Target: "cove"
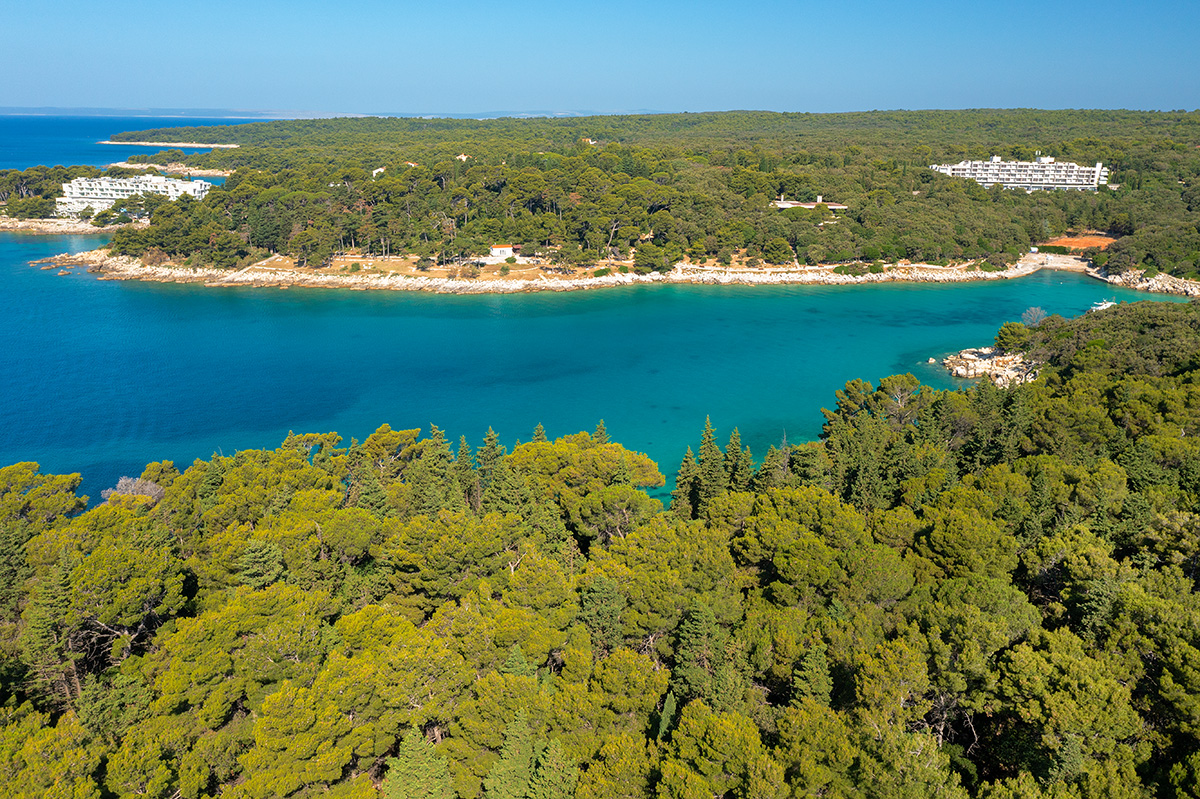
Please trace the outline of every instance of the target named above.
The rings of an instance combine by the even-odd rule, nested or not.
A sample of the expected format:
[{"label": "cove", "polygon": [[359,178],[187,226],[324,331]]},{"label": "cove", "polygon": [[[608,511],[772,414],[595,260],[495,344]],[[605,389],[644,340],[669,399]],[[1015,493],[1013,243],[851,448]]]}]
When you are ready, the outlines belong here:
[{"label": "cove", "polygon": [[653,285],[578,292],[475,296],[303,289],[206,288],[202,286],[108,281],[83,273],[62,276],[27,266],[31,259],[98,246],[97,237],[0,236],[0,464],[33,459],[47,472],[83,472],[83,491],[94,498],[124,474],[137,476],[148,460],[173,459],[181,468],[217,452],[276,446],[288,432],[336,432],[361,439],[385,422],[397,428],[440,426],[455,442],[461,434],[477,447],[490,424],[507,444],[528,439],[540,421],[551,437],[592,429],[602,417],[613,440],[652,456],[670,480],[687,446],[696,446],[706,416],[711,416],[722,445],[735,425],[759,460],[771,443],[815,439],[835,391],[848,380],[908,372],[938,389],[957,385],[930,357],[990,343],[998,327],[1034,305],[1067,316],[1079,315],[1097,300],[1171,299],[1115,288],[1075,273],[1043,271],[1025,278],[974,283],[841,286],[733,286]]}]

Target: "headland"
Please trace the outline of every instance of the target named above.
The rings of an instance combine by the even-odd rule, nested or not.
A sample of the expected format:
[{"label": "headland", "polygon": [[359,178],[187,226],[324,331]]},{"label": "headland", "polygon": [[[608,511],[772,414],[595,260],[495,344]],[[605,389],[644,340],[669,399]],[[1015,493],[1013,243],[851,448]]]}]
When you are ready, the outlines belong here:
[{"label": "headland", "polygon": [[148,146],[168,148],[199,148],[232,149],[238,148],[241,145],[235,144],[207,143],[185,142],[161,142],[139,141],[120,141],[104,140],[97,143],[105,145],[138,146]]}]

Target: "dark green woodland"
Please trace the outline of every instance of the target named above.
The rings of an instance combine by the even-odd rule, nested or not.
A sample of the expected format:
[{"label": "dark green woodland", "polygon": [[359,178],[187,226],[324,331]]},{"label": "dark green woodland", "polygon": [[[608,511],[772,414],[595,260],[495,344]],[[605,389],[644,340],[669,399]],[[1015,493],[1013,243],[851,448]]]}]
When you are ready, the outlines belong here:
[{"label": "dark green woodland", "polygon": [[659,466],[596,431],[549,440],[539,426],[528,443],[454,442],[442,431],[380,429],[360,443],[329,434],[290,435],[277,449],[201,459],[182,470],[157,461],[90,503],[76,495],[79,475],[43,475],[32,462],[0,468],[0,793],[8,797],[453,797],[493,799],[787,797],[1175,798],[1200,795],[1200,306],[1141,302],[1069,320],[1053,316],[1005,340],[1042,365],[1037,381],[1002,390],[985,383],[958,391],[929,390],[908,374],[849,384],[832,399],[820,441],[749,453],[736,434],[705,426],[680,463],[668,508],[644,491],[665,484]]},{"label": "dark green woodland", "polygon": [[[567,267],[588,267],[614,259],[632,261],[636,271],[669,270],[677,261],[881,265],[905,261],[947,264],[975,260],[1000,269],[1036,244],[1068,231],[1101,230],[1119,239],[1096,260],[1111,272],[1144,269],[1196,277],[1200,265],[1200,112],[1060,111],[1000,110],[787,114],[748,112],[492,120],[372,118],[263,122],[242,125],[127,132],[112,139],[236,143],[240,147],[190,155],[175,150],[134,157],[148,163],[179,162],[234,171],[201,202],[137,203],[104,216],[101,222],[149,214],[150,228],[121,230],[111,244],[115,254],[164,256],[197,265],[235,267],[275,252],[292,256],[302,265],[323,266],[337,253],[415,255],[425,264],[462,262],[503,241]],[[931,172],[929,164],[1000,156],[1028,160],[1038,153],[1085,164],[1105,162],[1114,187],[1094,192],[1033,192],[992,188]],[[44,216],[69,170],[42,168],[0,172],[0,198],[12,216]],[[827,208],[775,210],[768,203],[781,195],[804,202],[822,198],[849,206],[834,219]]]}]

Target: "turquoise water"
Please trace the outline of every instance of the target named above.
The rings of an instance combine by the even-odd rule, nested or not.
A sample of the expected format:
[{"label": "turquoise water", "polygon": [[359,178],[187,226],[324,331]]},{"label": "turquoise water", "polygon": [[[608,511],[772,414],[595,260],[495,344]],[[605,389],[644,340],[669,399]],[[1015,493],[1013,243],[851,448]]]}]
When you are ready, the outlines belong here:
[{"label": "turquoise water", "polygon": [[1063,315],[1079,315],[1098,299],[1143,300],[1148,297],[1069,273],[1047,272],[1015,280],[964,284],[837,287],[647,286],[584,292],[450,297],[415,293],[223,288],[99,280],[83,272],[64,277],[26,265],[31,258],[97,246],[95,237],[0,236],[0,463],[35,459],[48,471],[82,471],[92,497],[123,474],[137,474],[147,461],[167,458],[183,465],[220,451],[276,446],[289,430],[364,437],[385,421],[395,427],[440,427],[477,445],[490,424],[508,442],[529,438],[538,421],[554,436],[592,429],[602,417],[615,440],[652,456],[669,478],[710,414],[722,438],[736,425],[758,458],[772,442],[813,439],[823,421],[819,410],[847,380],[911,371],[927,384],[947,388],[955,383],[927,358],[990,342],[999,325],[1034,305]]}]

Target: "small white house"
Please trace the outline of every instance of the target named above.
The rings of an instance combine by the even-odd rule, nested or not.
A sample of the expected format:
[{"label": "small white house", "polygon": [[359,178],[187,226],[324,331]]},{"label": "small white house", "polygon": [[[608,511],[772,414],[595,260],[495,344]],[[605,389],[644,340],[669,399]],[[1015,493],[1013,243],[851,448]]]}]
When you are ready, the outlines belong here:
[{"label": "small white house", "polygon": [[822,195],[818,195],[815,202],[786,201],[781,194],[779,199],[771,203],[772,206],[781,209],[786,209],[799,207],[811,210],[815,209],[819,205],[825,205],[830,211],[849,210],[846,205],[838,203],[825,201]]},{"label": "small white house", "polygon": [[493,258],[506,258],[515,256],[513,244],[493,244],[490,248],[489,255]]}]

